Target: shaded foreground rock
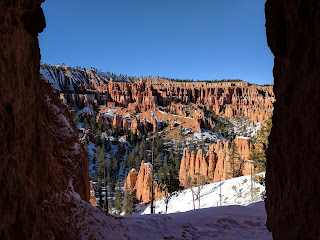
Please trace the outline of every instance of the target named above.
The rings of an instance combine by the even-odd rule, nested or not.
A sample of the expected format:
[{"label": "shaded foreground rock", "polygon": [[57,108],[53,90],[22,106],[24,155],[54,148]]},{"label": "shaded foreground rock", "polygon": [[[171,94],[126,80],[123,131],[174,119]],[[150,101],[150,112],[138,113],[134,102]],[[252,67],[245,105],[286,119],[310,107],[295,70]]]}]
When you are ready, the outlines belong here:
[{"label": "shaded foreground rock", "polygon": [[[120,231],[116,236],[110,226],[111,223],[120,230],[117,220],[107,216],[99,210],[89,205],[89,196],[88,161],[83,145],[79,141],[78,132],[71,118],[69,110],[62,104],[58,94],[54,93],[50,84],[40,80],[39,68],[40,56],[37,34],[42,31],[45,24],[42,10],[40,6],[41,1],[22,0],[18,1],[2,1],[0,3],[0,99],[0,198],[0,239],[82,239],[86,234],[89,239],[94,233],[95,226],[91,226],[86,222],[94,219],[108,231],[104,236],[110,236],[110,239],[124,239],[124,234]],[[97,220],[98,216],[104,219],[102,223]]]},{"label": "shaded foreground rock", "polygon": [[269,139],[270,144],[267,154],[266,188],[267,192],[266,208],[268,217],[267,226],[272,233],[274,239],[320,239],[320,177],[319,173],[320,165],[320,109],[320,80],[320,2],[316,0],[305,1],[301,0],[286,1],[282,0],[268,0],[265,5],[267,38],[269,46],[275,57],[273,70],[274,78],[274,88],[276,100],[273,116],[273,125]]}]

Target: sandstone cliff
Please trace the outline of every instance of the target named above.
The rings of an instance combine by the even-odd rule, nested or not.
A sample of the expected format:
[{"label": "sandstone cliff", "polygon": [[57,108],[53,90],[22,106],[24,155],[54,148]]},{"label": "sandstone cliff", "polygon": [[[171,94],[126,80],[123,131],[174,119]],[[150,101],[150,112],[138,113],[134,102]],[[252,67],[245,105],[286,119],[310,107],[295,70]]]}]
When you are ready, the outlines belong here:
[{"label": "sandstone cliff", "polygon": [[[187,111],[184,106],[192,104],[205,106],[220,116],[227,117],[239,116],[248,118],[253,121],[263,121],[272,115],[273,105],[275,99],[272,87],[264,87],[242,82],[228,83],[216,83],[194,82],[183,83],[171,81],[164,79],[146,78],[138,79],[112,75],[94,70],[87,70],[87,71],[65,67],[41,65],[41,74],[61,93],[61,97],[73,106],[81,108],[90,104],[94,106],[112,103],[115,105],[127,107],[130,110],[137,110],[141,111],[154,110],[159,106],[165,107],[166,111],[183,116],[187,116]],[[199,123],[202,126],[212,126],[212,123],[200,116]]]},{"label": "sandstone cliff", "polygon": [[273,117],[273,125],[269,139],[269,148],[267,154],[266,188],[267,192],[266,208],[268,217],[267,225],[269,230],[273,232],[273,239],[320,239],[320,213],[319,208],[320,204],[320,186],[319,175],[320,163],[319,159],[320,153],[320,113],[319,109],[320,75],[320,2],[316,0],[305,1],[301,0],[286,1],[282,0],[268,0],[265,5],[266,19],[266,27],[268,44],[275,57],[273,70],[274,78],[274,88],[276,100]]}]

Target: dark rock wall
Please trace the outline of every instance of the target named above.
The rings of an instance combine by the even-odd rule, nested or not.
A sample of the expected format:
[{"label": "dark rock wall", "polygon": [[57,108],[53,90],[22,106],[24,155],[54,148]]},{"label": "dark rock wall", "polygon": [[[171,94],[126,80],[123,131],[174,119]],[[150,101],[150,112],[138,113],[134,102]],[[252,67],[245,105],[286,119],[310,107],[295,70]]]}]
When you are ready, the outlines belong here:
[{"label": "dark rock wall", "polygon": [[[57,239],[79,238],[72,228],[76,223],[66,221],[73,206],[68,196],[77,196],[77,192],[83,200],[89,201],[89,190],[87,158],[83,147],[78,140],[78,134],[68,111],[61,103],[58,96],[54,94],[50,85],[40,80],[40,53],[37,36],[45,26],[45,21],[43,12],[40,6],[42,0],[0,0],[0,239],[51,239],[52,235]],[[59,197],[62,193],[66,197]]]},{"label": "dark rock wall", "polygon": [[276,99],[273,115],[273,127],[271,132],[269,149],[267,155],[267,168],[266,183],[267,193],[266,208],[268,216],[267,226],[273,234],[274,239],[320,239],[320,0],[293,0],[289,1],[281,0],[268,0],[265,6],[267,38],[269,46],[275,57],[273,70],[274,78],[274,90]]}]

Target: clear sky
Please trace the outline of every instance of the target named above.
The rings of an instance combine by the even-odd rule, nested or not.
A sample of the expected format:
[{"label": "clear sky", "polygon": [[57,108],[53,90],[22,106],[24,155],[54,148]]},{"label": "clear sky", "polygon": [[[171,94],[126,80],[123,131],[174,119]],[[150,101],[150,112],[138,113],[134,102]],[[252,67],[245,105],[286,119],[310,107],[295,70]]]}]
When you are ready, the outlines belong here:
[{"label": "clear sky", "polygon": [[273,66],[273,56],[267,45],[265,29],[264,0],[89,0],[47,0],[42,5],[46,17],[47,27],[39,37],[42,61],[51,64],[59,64],[64,63],[69,66],[93,67],[118,74],[126,74],[130,76],[162,76],[173,78],[201,80],[222,79],[241,79],[252,83],[263,84],[273,84],[272,70]]}]

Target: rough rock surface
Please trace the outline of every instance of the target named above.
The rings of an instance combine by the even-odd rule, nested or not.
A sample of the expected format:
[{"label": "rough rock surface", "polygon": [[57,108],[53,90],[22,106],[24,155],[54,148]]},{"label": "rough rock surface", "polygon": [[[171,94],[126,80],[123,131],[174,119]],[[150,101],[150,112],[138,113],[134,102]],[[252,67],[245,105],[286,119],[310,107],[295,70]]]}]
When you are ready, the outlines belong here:
[{"label": "rough rock surface", "polygon": [[305,1],[301,0],[286,1],[282,0],[268,0],[265,5],[266,19],[266,27],[268,44],[275,57],[273,70],[276,101],[273,116],[273,125],[269,139],[269,148],[267,154],[266,188],[267,192],[266,208],[268,217],[267,224],[268,228],[273,234],[273,239],[320,239],[320,229],[319,225],[320,219],[320,179],[319,175],[320,163],[320,109],[320,80],[320,2],[316,0]]},{"label": "rough rock surface", "polygon": [[[148,203],[150,202],[151,193],[152,177],[152,165],[149,163],[145,163],[142,160],[140,168],[138,175],[135,169],[131,170],[128,174],[127,178],[126,179],[126,184],[124,188],[124,190],[130,191],[130,192],[134,194],[137,200]],[[165,196],[165,192],[161,190],[159,186],[155,183],[154,184],[154,199],[155,201]]]},{"label": "rough rock surface", "polygon": [[[205,176],[208,182],[215,182],[227,179],[228,175],[231,171],[231,166],[229,162],[229,158],[228,154],[229,148],[229,142],[222,141],[219,139],[216,144],[211,145],[208,152],[205,155],[201,149],[196,153],[191,151],[187,149],[184,149],[182,158],[180,166],[179,179],[181,185],[185,186],[187,177],[191,177],[192,180],[196,177],[196,173],[200,173],[201,175]],[[247,175],[251,174],[251,168],[253,172],[255,171],[253,167],[251,162],[246,162],[246,160],[249,160],[250,150],[254,148],[254,145],[252,144],[250,139],[244,138],[237,138],[234,140],[236,144],[241,160],[237,160],[235,163],[235,167],[239,172],[241,176]]]},{"label": "rough rock surface", "polygon": [[94,207],[98,206],[97,203],[95,196],[95,192],[93,186],[92,181],[90,181],[90,198],[89,202],[92,206],[96,206]]},{"label": "rough rock surface", "polygon": [[132,169],[128,174],[124,187],[124,191],[130,191],[128,192],[132,193],[137,181],[137,178],[138,174],[136,170],[134,169]]},{"label": "rough rock surface", "polygon": [[88,222],[84,221],[84,216],[91,221],[91,214],[104,216],[104,224],[111,239],[125,238],[122,232],[116,236],[108,225],[108,219],[112,222],[117,222],[113,218],[105,216],[102,212],[89,204],[89,190],[88,161],[84,148],[80,142],[78,132],[73,122],[69,111],[54,92],[50,84],[40,80],[40,53],[37,36],[45,26],[44,16],[40,5],[42,1],[23,0],[19,1],[0,1],[0,113],[0,184],[0,239],[80,239],[87,234],[88,238],[95,233],[90,231],[94,226],[88,227]]}]

